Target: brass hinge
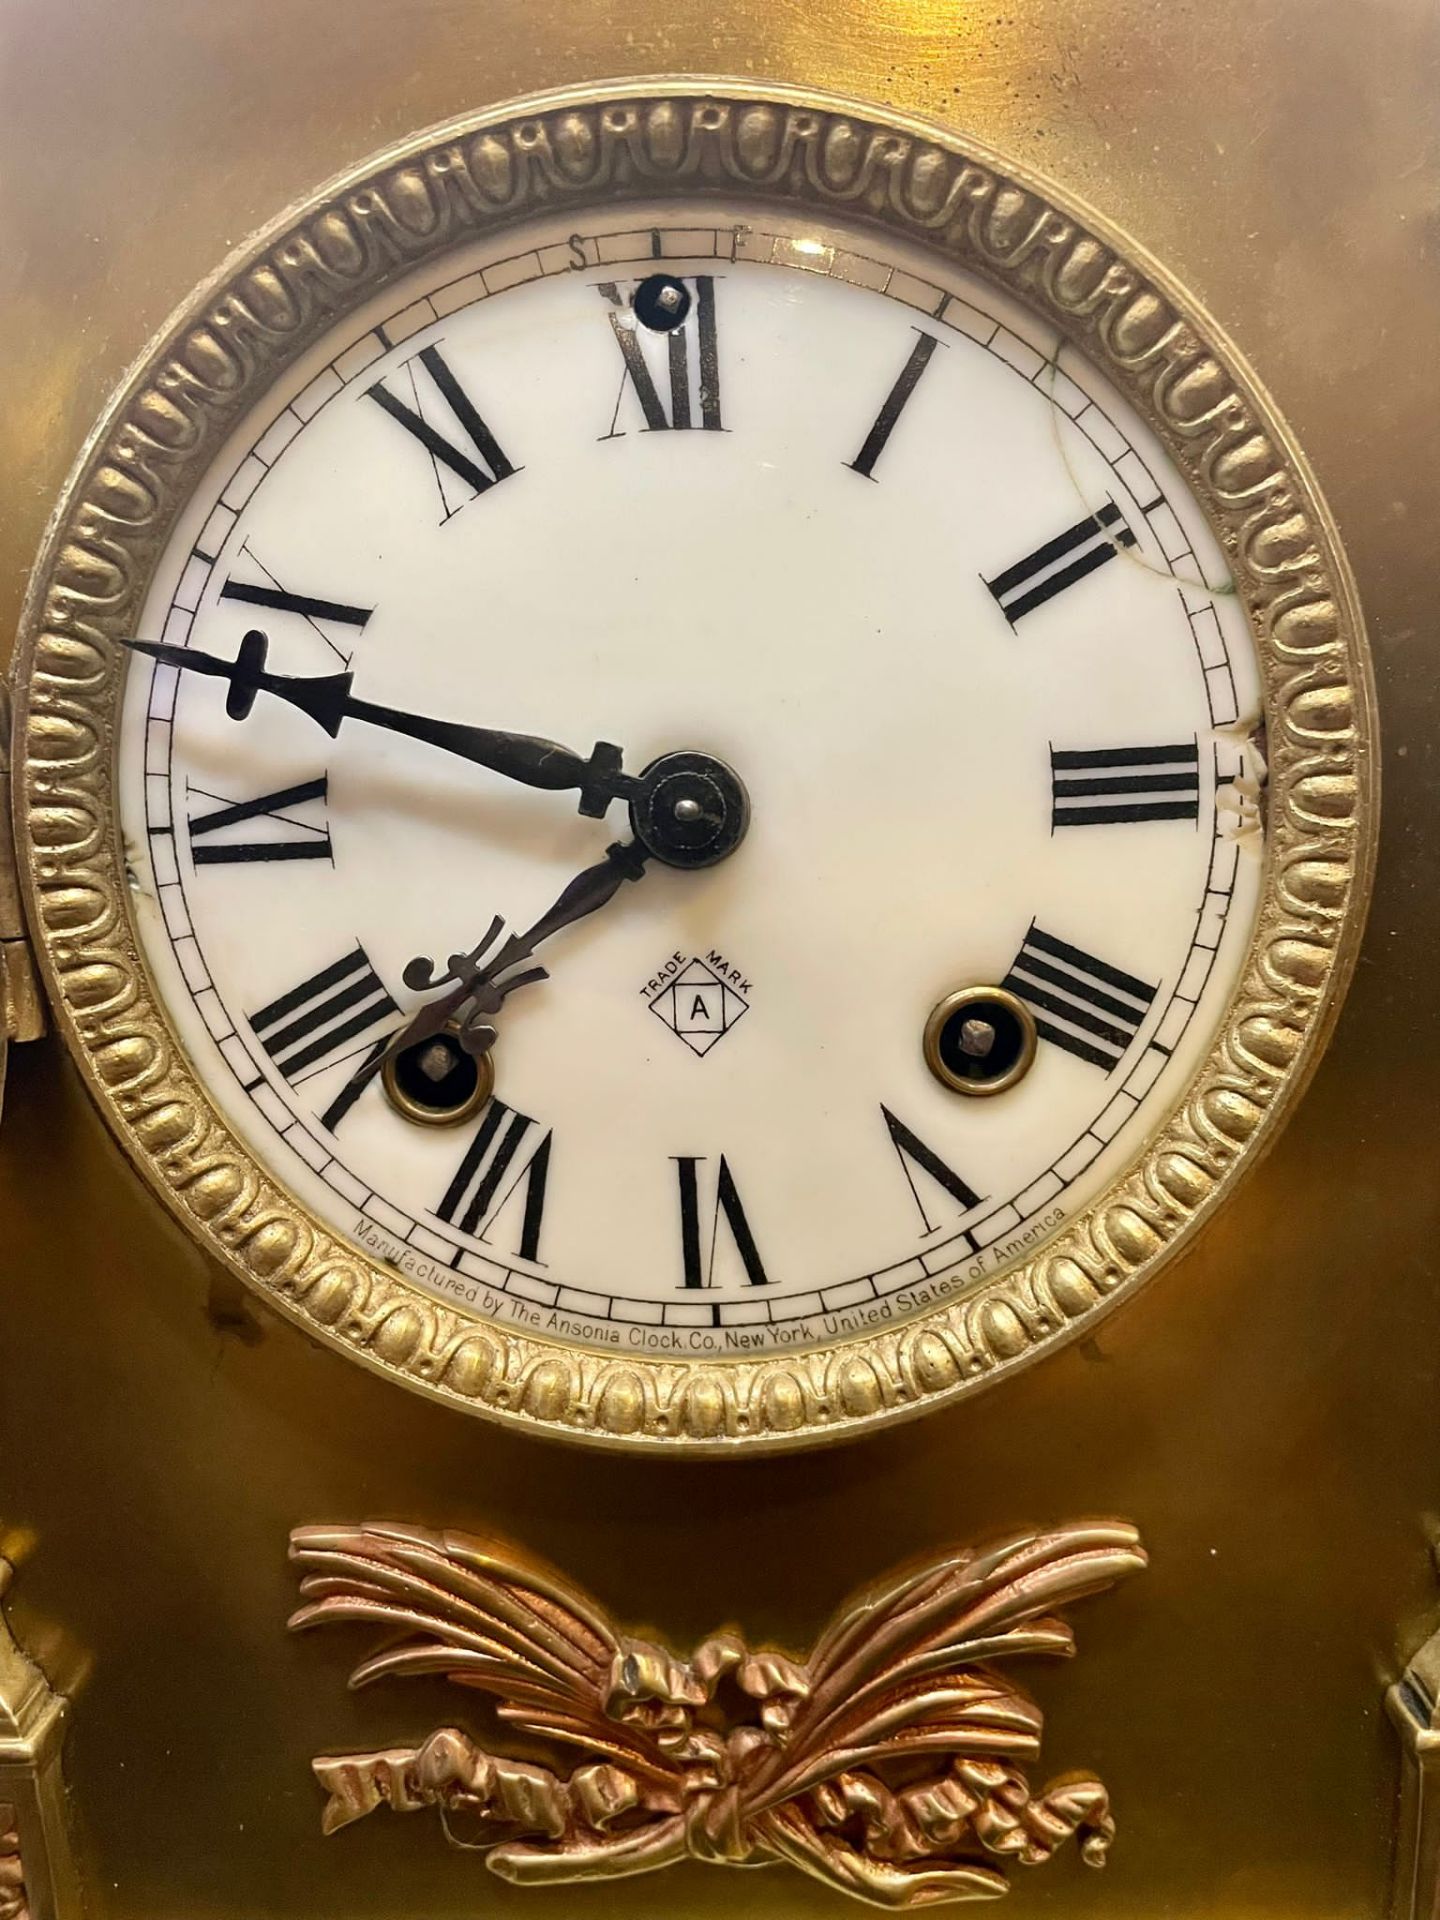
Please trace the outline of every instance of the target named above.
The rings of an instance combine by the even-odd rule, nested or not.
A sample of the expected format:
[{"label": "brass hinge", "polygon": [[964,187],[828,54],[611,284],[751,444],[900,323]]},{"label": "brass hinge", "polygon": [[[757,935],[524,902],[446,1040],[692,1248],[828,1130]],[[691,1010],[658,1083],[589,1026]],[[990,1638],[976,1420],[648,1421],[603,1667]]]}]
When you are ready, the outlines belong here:
[{"label": "brass hinge", "polygon": [[11,700],[9,686],[0,677],[0,1042],[38,1039],[45,1031],[44,1004],[21,902],[11,800]]}]

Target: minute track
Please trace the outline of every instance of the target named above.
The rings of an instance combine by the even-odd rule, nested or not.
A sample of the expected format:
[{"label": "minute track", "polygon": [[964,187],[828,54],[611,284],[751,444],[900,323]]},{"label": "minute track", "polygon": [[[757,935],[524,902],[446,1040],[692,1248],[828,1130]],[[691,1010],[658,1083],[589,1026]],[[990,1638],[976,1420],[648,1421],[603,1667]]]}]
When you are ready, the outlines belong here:
[{"label": "minute track", "polygon": [[[758,1245],[763,1251],[768,1286],[758,1286],[751,1280],[748,1285],[743,1261],[733,1246],[727,1223],[728,1217],[722,1208],[719,1221],[722,1250],[730,1265],[725,1287],[701,1292],[677,1287],[674,1301],[659,1303],[663,1327],[681,1332],[700,1323],[689,1318],[691,1311],[698,1313],[703,1301],[708,1312],[710,1302],[714,1301],[720,1316],[714,1326],[723,1334],[733,1312],[737,1317],[734,1323],[739,1332],[753,1324],[791,1326],[795,1331],[783,1336],[788,1344],[799,1332],[799,1323],[805,1321],[814,1313],[850,1313],[852,1309],[848,1302],[862,1295],[882,1299],[904,1291],[909,1282],[906,1277],[908,1264],[903,1258],[890,1265],[882,1264],[874,1270],[873,1283],[863,1274],[856,1275],[855,1268],[859,1261],[849,1265],[827,1261],[823,1267],[806,1269],[806,1263],[796,1267],[786,1252],[786,1223],[776,1228],[770,1220],[769,1210],[775,1205],[773,1189],[768,1186],[769,1177],[763,1160],[757,1164],[747,1155],[744,1133],[728,1135],[722,1130],[712,1132],[706,1127],[697,1135],[693,1133],[674,1144],[696,1155],[708,1154],[707,1171],[718,1192],[719,1166],[722,1146],[728,1153],[730,1166],[743,1185],[746,1214],[759,1229]],[[1018,1204],[1019,1196],[1007,1200],[1005,1196],[1014,1194],[1014,1188],[994,1183],[981,1155],[979,1164],[959,1141],[947,1135],[942,1115],[927,1111],[923,1100],[913,1096],[903,1083],[896,1083],[898,1112],[928,1146],[941,1150],[945,1161],[964,1169],[980,1191],[995,1196],[966,1216],[966,1224],[974,1219],[980,1238],[973,1244],[963,1239],[954,1240],[947,1251],[951,1263],[969,1262],[974,1264],[986,1258],[992,1266],[998,1258],[998,1252],[992,1255],[989,1249],[1007,1246],[1009,1234],[1035,1230],[1032,1223],[1049,1218],[1046,1208],[1053,1208],[1055,1200],[1042,1198],[1039,1203]],[[560,1239],[545,1248],[547,1259],[557,1263],[553,1269],[555,1282],[565,1299],[554,1309],[576,1317],[595,1311],[602,1317],[599,1323],[611,1327],[651,1323],[645,1310],[643,1288],[634,1289],[634,1321],[625,1300],[633,1293],[629,1286],[599,1287],[592,1293],[585,1287],[591,1272],[571,1257],[568,1247],[571,1230],[566,1219],[577,1210],[576,1189],[567,1183],[577,1168],[582,1181],[586,1177],[587,1169],[583,1150],[578,1162],[571,1157],[575,1135],[563,1124],[559,1124],[560,1138],[568,1144],[565,1162],[566,1183],[551,1193],[550,1210],[556,1214]],[[392,1213],[400,1211],[415,1219],[417,1224],[412,1235],[409,1231],[404,1236],[408,1244],[422,1251],[425,1258],[445,1261],[457,1277],[470,1276],[477,1282],[480,1278],[480,1266],[476,1264],[488,1249],[474,1244],[474,1235],[463,1236],[471,1244],[457,1249],[451,1239],[464,1208],[457,1209],[455,1223],[437,1219],[431,1211],[444,1188],[444,1179],[437,1178],[432,1167],[425,1190],[417,1195],[418,1211],[407,1205],[397,1210],[394,1205],[396,1199],[409,1200],[399,1189],[389,1191],[382,1176],[376,1205],[384,1208],[376,1217],[383,1221]],[[892,1208],[897,1222],[902,1214],[918,1228],[924,1226],[920,1214],[914,1211],[908,1194],[897,1176],[907,1167],[919,1185],[924,1206],[929,1209],[931,1226],[944,1219],[947,1199],[954,1205],[955,1198],[943,1183],[936,1187],[929,1171],[923,1164],[902,1157],[897,1167],[884,1145],[875,1148],[876,1163],[884,1156],[888,1208]],[[530,1078],[522,1080],[513,1076],[532,1029],[537,1032],[549,1023],[541,1010],[542,998],[548,1003],[549,989],[544,995],[537,997],[532,1004],[527,995],[523,1015],[523,1032],[518,1024],[513,1045],[508,1039],[504,1044],[506,1072],[513,1073],[506,1091],[512,1105],[532,1112],[552,1113],[543,1089],[533,1088]],[[1094,742],[1098,750],[1108,750],[1109,742],[1126,737],[1124,733],[1109,727],[1109,715],[1104,713],[1098,722],[1087,717],[1083,720],[1083,731],[1079,731],[1080,719],[1076,719],[1077,732],[1070,732],[1068,726],[1050,726],[1040,733],[1032,748],[1038,747],[1038,773],[1036,799],[1050,799],[1046,790],[1049,770],[1045,763],[1047,735],[1065,750],[1081,751]],[[1091,925],[1083,915],[1077,920],[1061,920],[1056,902],[1042,890],[1024,902],[1024,912],[1017,917],[1014,937],[1018,938],[1019,931],[1032,908],[1039,913],[1042,924],[1061,927],[1094,953],[1114,953],[1117,958],[1127,957],[1121,949],[1107,944],[1098,925]],[[652,1259],[637,1257],[634,1263],[636,1280],[648,1286],[652,1279],[657,1291],[662,1285],[675,1285],[673,1226],[668,1217],[676,1204],[672,1185],[667,1185],[665,1190],[667,1225],[671,1228],[666,1242],[666,1259],[663,1268]],[[555,1298],[548,1284],[542,1286],[537,1276],[521,1277],[525,1286],[513,1288],[491,1267],[487,1284],[502,1288],[506,1296],[515,1290],[517,1309],[514,1317],[505,1308],[505,1317],[513,1317],[522,1325],[538,1323],[526,1319],[524,1305],[527,1301],[540,1304]],[[347,1120],[343,1135],[330,1141],[332,1151],[343,1154],[344,1160],[366,1179],[375,1179],[376,1169],[367,1165],[361,1149],[367,1123],[365,1114],[360,1114],[354,1126]],[[321,578],[343,578],[355,588],[355,597],[380,599],[387,591],[387,578],[357,569],[348,575],[332,568],[324,554],[316,558],[326,566]],[[1141,739],[1156,738],[1174,740],[1183,736],[1182,729],[1193,722],[1202,733],[1206,718],[1202,708],[1194,713],[1179,709],[1173,722],[1168,719],[1150,727],[1137,727],[1130,737]],[[764,1012],[768,991],[765,984],[763,959],[759,961],[738,935],[726,935],[722,930],[716,943],[728,949],[734,944],[742,967],[747,974],[753,970],[759,983],[760,998],[757,1004]],[[731,670],[721,652],[713,647],[707,655],[695,655],[695,667],[704,669],[706,686],[713,688],[723,707],[725,674]],[[656,658],[657,680],[683,686],[688,665],[683,647],[672,645],[667,658]],[[578,974],[585,992],[589,991],[590,955],[603,956],[607,964],[612,948],[611,938],[602,941],[584,942],[578,950],[579,964]],[[279,788],[285,773],[285,764],[266,759],[264,772],[250,782],[249,792],[258,792],[262,786]],[[926,399],[926,411],[914,410],[912,421],[907,412],[907,435],[915,435],[918,448],[923,458],[924,437],[929,427],[928,410],[936,396]],[[678,601],[672,603],[669,631],[676,640],[684,637],[694,610]],[[513,1223],[507,1236],[495,1250],[503,1256],[517,1251],[518,1242],[513,1236],[519,1229],[521,1192],[517,1190],[516,1203],[509,1218]],[[182,704],[182,710],[197,717],[219,715],[219,702],[193,700]],[[1103,764],[1093,772],[1078,766],[1065,769],[1066,779],[1095,779],[1109,776],[1112,770]],[[1122,804],[1130,803],[1132,790],[1128,788],[1117,789],[1113,802],[1100,793],[1074,796],[1078,800]],[[1147,981],[1162,978],[1162,967],[1143,961],[1139,952],[1131,954],[1132,963]],[[914,334],[897,333],[895,337],[901,344],[887,364],[891,373],[904,360],[905,342],[914,340]],[[1002,546],[1000,554],[993,554],[993,548],[977,559],[976,571],[994,572],[996,560],[1007,557]],[[1034,546],[1047,528],[1042,522],[1027,528],[1026,537],[1015,544],[1022,552],[1026,545]],[[535,449],[530,468],[538,486],[543,483],[550,469],[540,459],[540,449]],[[355,768],[361,764],[353,759],[337,759],[333,763],[337,771],[337,781],[343,773],[348,781],[353,780]],[[644,925],[650,911],[648,907],[625,914],[623,922],[626,929]],[[370,919],[360,917],[353,922],[370,943],[372,952],[379,953]],[[1084,619],[1084,609],[1092,605],[1092,597],[1085,590],[1073,600],[1074,620]],[[925,1264],[928,1271],[939,1269],[947,1259],[946,1253],[938,1247],[932,1252],[927,1250]],[[513,489],[507,496],[505,510],[514,515],[528,497]],[[718,1056],[720,1061],[743,1067],[744,1057],[733,1045]],[[397,951],[390,949],[389,962],[392,972],[406,953],[416,950],[408,942]],[[1125,1075],[1128,1085],[1128,1069],[1133,1063],[1127,1061],[1105,1093],[1098,1095],[1097,1101],[1107,1098]],[[478,689],[485,681],[484,658],[478,654],[474,657],[475,685]],[[712,462],[709,467],[695,469],[710,474],[723,456],[723,449],[706,449],[706,457]],[[1010,940],[1006,940],[1004,951],[989,963],[997,975],[1012,950]],[[708,1094],[711,1082],[718,1086],[721,1078],[719,1072],[706,1068],[708,1080],[697,1083],[702,1093]],[[743,380],[737,376],[733,388],[737,418],[745,391]],[[898,466],[890,476],[891,497],[897,495],[905,470]],[[713,1197],[708,1187],[702,1187],[705,1206],[702,1210],[708,1227]],[[463,1141],[457,1141],[446,1174],[447,1178],[456,1170]],[[494,514],[488,520],[477,515],[474,528],[487,532],[497,523]],[[1064,527],[1068,521],[1063,511],[1046,516],[1052,526]],[[1047,1191],[1066,1193],[1070,1181],[1062,1175]],[[466,937],[474,937],[465,917],[460,917],[455,932]],[[369,1101],[366,1111],[379,1119],[385,1111],[378,1101]],[[732,331],[729,340],[743,353],[749,349],[737,331]],[[184,638],[177,621],[166,629],[166,639]],[[812,1277],[818,1288],[812,1300],[800,1291]],[[647,972],[657,964],[661,955],[641,955]],[[1138,1038],[1137,1057],[1143,1052],[1148,1033],[1159,1029],[1152,1026]],[[235,645],[232,637],[220,641],[217,651],[229,653]],[[948,1224],[935,1234],[935,1241],[948,1241],[951,1237]],[[163,676],[160,686],[160,700],[169,698],[167,684],[172,677]],[[597,1019],[605,1024],[615,1015],[615,1008],[609,1014],[597,1007]],[[873,1250],[876,1255],[900,1250],[885,1247],[883,1237]],[[436,1289],[454,1294],[459,1288],[436,1280]],[[757,759],[757,780],[770,780],[770,769],[762,769]],[[1164,964],[1163,978],[1170,979],[1178,960]],[[318,656],[306,663],[303,651],[297,656],[297,664],[322,664]],[[223,567],[228,548],[216,547],[217,559]],[[1114,773],[1117,780],[1137,777],[1127,769]],[[627,930],[617,942],[622,953],[631,936]],[[1090,857],[1089,846],[1084,849],[1076,848],[1076,856],[1082,860]],[[287,584],[290,576],[283,550],[278,564],[284,568]],[[1054,1150],[1058,1155],[1064,1151],[1077,1152],[1076,1148],[1064,1149],[1062,1141],[1057,1140]],[[1207,778],[1201,798],[1208,807],[1210,785]],[[497,903],[516,897],[510,894],[495,891]],[[735,1351],[754,1346],[754,1340],[735,1344]],[[754,422],[745,420],[742,431],[747,434],[754,430]],[[274,898],[279,901],[281,888],[285,883],[277,878]],[[277,653],[282,637],[277,627],[273,632]],[[1220,692],[1220,681],[1218,676],[1206,686]],[[1070,1071],[1070,1063],[1060,1060],[1056,1071]],[[854,453],[852,443],[839,450],[847,457]],[[302,649],[313,644],[302,634],[298,643]],[[435,710],[449,717],[454,708],[442,706]],[[1097,840],[1094,844],[1097,859],[1105,858]],[[1096,486],[1093,497],[1103,497],[1104,485]],[[1157,1052],[1147,1056],[1153,1065],[1162,1058]],[[440,1242],[450,1242],[448,1254],[442,1255]],[[878,1117],[872,1105],[869,1109],[871,1126]],[[1093,602],[1096,606],[1104,604],[1106,595],[1102,593]],[[952,1213],[950,1219],[956,1229],[963,1223]],[[842,475],[839,484],[851,485],[850,476]],[[875,1137],[882,1143],[888,1138],[882,1129]],[[1021,618],[1022,631],[1031,625],[1029,618]],[[1132,504],[1127,494],[1125,512],[1132,513]],[[196,625],[195,638],[200,641],[203,628]],[[565,1115],[556,1110],[557,1123],[564,1123]],[[505,1175],[508,1181],[516,1171],[513,1164]],[[350,795],[345,793],[346,812],[351,809]],[[855,930],[864,939],[865,928],[858,924]],[[945,323],[943,316],[937,322],[937,330],[944,329]],[[367,418],[371,410],[368,401],[362,409]],[[663,1138],[658,1144],[663,1148],[673,1143]],[[575,1047],[573,1034],[563,1043]],[[1043,816],[1048,827],[1049,808],[1047,804]],[[1166,789],[1160,789],[1156,797],[1164,800]],[[734,447],[744,452],[738,435]],[[1067,608],[1073,604],[1068,593],[1064,600]],[[595,1271],[593,1279],[610,1278]],[[1078,507],[1069,512],[1069,519],[1074,520]],[[1153,496],[1146,490],[1139,497],[1149,499]],[[202,588],[202,615],[209,602],[203,599]],[[262,996],[256,995],[249,1004],[257,1004]],[[581,1056],[578,1051],[570,1056],[578,1062]],[[380,636],[382,645],[390,638],[387,634]],[[567,702],[567,713],[574,713],[574,707]],[[648,458],[668,457],[650,452]],[[1126,1096],[1132,1110],[1136,1100]],[[399,1232],[398,1219],[390,1231]],[[623,1344],[639,1345],[627,1337]],[[1118,582],[1121,570],[1112,569]],[[690,1071],[688,1057],[684,1062],[685,1071]],[[695,944],[703,938],[697,930]],[[496,1145],[505,1129],[496,1134]],[[1145,538],[1145,528],[1140,526],[1141,537]],[[205,634],[205,644],[214,645]],[[616,927],[621,926],[621,918],[617,916]],[[663,884],[669,888],[673,883],[667,880]],[[682,434],[677,438],[683,442],[687,437]],[[877,465],[877,473],[887,471]],[[733,636],[737,630],[732,626],[729,630]],[[1172,1038],[1168,1030],[1162,1038]],[[434,686],[433,677],[425,683]],[[325,1091],[327,1097],[331,1089],[327,1084]],[[291,637],[287,634],[285,640],[288,646]],[[362,665],[357,680],[365,671]],[[706,929],[708,937],[717,937]],[[675,1350],[683,1350],[683,1341]],[[652,898],[647,888],[645,898]],[[653,716],[649,724],[653,733]],[[734,870],[738,879],[741,869]],[[346,851],[349,844],[347,827]],[[1156,1019],[1160,1016],[1157,1002]],[[506,854],[504,846],[497,850]],[[469,364],[478,364],[472,357]],[[535,710],[546,711],[543,705]],[[724,1297],[732,1292],[735,1298]],[[943,392],[937,387],[935,395]],[[1055,718],[1063,718],[1058,711]]]}]

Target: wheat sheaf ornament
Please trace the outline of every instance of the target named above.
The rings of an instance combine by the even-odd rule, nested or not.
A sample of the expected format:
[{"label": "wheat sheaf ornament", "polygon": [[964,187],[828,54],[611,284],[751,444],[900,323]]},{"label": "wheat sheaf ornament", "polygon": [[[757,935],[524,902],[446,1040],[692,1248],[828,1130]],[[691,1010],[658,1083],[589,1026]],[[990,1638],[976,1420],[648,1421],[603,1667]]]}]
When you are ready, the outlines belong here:
[{"label": "wheat sheaf ornament", "polygon": [[802,1662],[722,1631],[681,1660],[657,1644],[622,1634],[597,1604],[557,1575],[490,1540],[393,1524],[301,1527],[290,1539],[304,1599],[290,1626],[363,1623],[382,1630],[385,1643],[352,1671],[352,1689],[386,1678],[434,1676],[490,1696],[503,1723],[584,1756],[570,1771],[493,1754],[455,1725],[436,1730],[414,1747],[316,1758],[329,1834],[385,1805],[399,1813],[434,1808],[451,1842],[480,1852],[491,1871],[516,1884],[545,1884],[642,1874],[688,1858],[740,1867],[787,1863],[858,1899],[895,1909],[997,1896],[1008,1890],[1005,1866],[1042,1864],[1072,1838],[1086,1864],[1102,1866],[1116,1831],[1107,1790],[1092,1774],[1066,1773],[1035,1794],[1021,1769],[1039,1756],[1042,1710],[996,1663],[1022,1656],[1073,1654],[1074,1634],[1055,1609],[1101,1591],[1147,1564],[1135,1529],[1120,1521],[1095,1521],[1013,1535],[904,1569],[841,1608]]}]

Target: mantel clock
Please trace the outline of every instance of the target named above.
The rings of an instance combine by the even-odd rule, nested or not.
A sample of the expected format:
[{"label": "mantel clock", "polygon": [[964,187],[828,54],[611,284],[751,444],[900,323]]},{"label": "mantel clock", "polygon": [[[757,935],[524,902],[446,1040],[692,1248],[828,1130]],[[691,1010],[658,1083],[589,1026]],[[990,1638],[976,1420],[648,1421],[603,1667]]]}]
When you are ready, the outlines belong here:
[{"label": "mantel clock", "polygon": [[320,1338],[447,1403],[580,1440],[717,1451],[821,1441],[959,1396],[1085,1329],[1195,1231],[1272,1131],[1314,1059],[1354,952],[1375,829],[1368,666],[1346,565],[1299,453],[1233,350],[1155,264],[1025,173],[941,131],[808,93],[670,82],[531,102],[412,140],[288,214],[201,290],[141,365],[91,439],[36,568],[18,661],[16,821],[38,955],[65,1035],[126,1150],[197,1240]]},{"label": "mantel clock", "polygon": [[[1429,508],[1411,269],[1372,237],[1411,231],[1406,149],[1381,166],[1260,85],[1274,51],[1200,100],[1209,31],[1110,0],[1070,52],[1058,0],[986,29],[897,2],[828,23],[677,20],[640,0],[624,30],[577,3],[463,23],[428,0],[303,17],[268,0],[207,16],[180,47],[153,5],[95,32],[154,111],[161,161],[28,0],[33,63],[135,173],[16,211],[17,336],[54,332],[33,412],[74,429],[37,464],[15,644],[0,692],[0,1258],[6,1262],[6,1502],[0,1534],[0,1920],[385,1920],[472,1912],[719,1915],[742,1888],[756,1920],[1013,1897],[1061,1913],[1368,1916],[1419,1920],[1440,1898],[1432,1772],[1437,1634],[1423,1519],[1434,1483],[1423,1104],[1434,834],[1417,788],[1435,679],[1395,540]],[[1300,0],[1268,0],[1264,19],[1304,27],[1309,94],[1418,132],[1396,23],[1385,76],[1334,48]],[[1379,847],[1381,734],[1411,869],[1364,936]],[[122,197],[134,230],[116,259],[112,351],[94,262],[60,258],[59,223],[109,236]],[[1389,371],[1351,353],[1369,272]],[[1369,964],[1311,1100],[1365,937]]]}]

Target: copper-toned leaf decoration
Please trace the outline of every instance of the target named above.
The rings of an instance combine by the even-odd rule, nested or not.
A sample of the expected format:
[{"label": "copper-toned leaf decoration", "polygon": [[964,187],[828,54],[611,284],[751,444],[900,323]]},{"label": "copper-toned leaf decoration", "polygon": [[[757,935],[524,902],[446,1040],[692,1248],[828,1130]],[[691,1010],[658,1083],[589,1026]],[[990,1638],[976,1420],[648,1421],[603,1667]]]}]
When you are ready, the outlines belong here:
[{"label": "copper-toned leaf decoration", "polygon": [[1087,1864],[1102,1866],[1115,1832],[1106,1788],[1092,1775],[1066,1774],[1033,1794],[1021,1767],[1039,1756],[1041,1709],[993,1663],[1021,1656],[1072,1654],[1073,1632],[1055,1609],[1102,1590],[1146,1564],[1135,1529],[1120,1521],[1096,1521],[1013,1535],[904,1570],[843,1607],[802,1663],[721,1632],[681,1660],[660,1646],[622,1634],[597,1605],[558,1576],[489,1540],[398,1525],[299,1528],[290,1550],[304,1577],[293,1628],[355,1621],[379,1629],[384,1641],[351,1675],[352,1688],[385,1678],[430,1675],[491,1695],[499,1718],[526,1735],[580,1750],[581,1764],[536,1765],[491,1753],[458,1726],[439,1729],[413,1748],[316,1758],[313,1769],[328,1796],[322,1824],[329,1834],[385,1804],[399,1813],[434,1807],[453,1842],[481,1850],[491,1871],[521,1885],[632,1875],[687,1858],[749,1866],[788,1862],[849,1895],[895,1909],[1005,1893],[1005,1865],[1042,1863],[1072,1837]]}]

